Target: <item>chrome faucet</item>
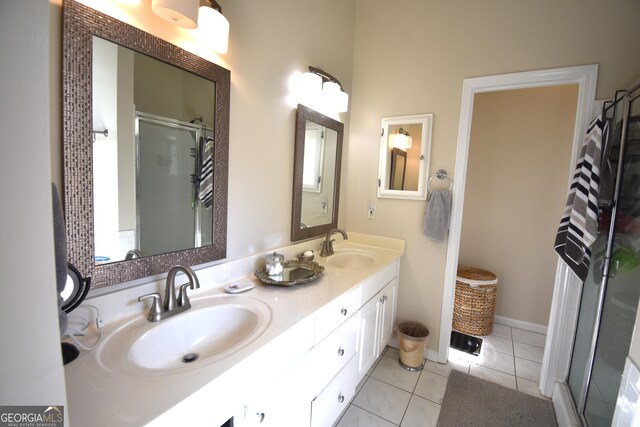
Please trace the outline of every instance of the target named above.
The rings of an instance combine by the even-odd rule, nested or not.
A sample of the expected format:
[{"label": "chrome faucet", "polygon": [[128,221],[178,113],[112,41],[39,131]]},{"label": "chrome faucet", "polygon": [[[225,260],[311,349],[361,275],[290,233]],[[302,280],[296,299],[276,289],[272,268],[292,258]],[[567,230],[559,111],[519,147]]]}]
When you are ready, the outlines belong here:
[{"label": "chrome faucet", "polygon": [[336,228],[331,230],[327,232],[326,237],[322,244],[320,255],[324,257],[334,254],[333,245],[334,240],[330,238],[335,232],[342,234],[344,240],[348,239],[347,233],[343,229]]},{"label": "chrome faucet", "polygon": [[[168,273],[166,282],[164,299],[161,307],[159,293],[153,293],[140,296],[137,300],[142,301],[148,299],[152,299],[152,304],[147,317],[150,322],[157,322],[188,310],[191,306],[187,293],[187,287],[193,290],[200,287],[199,282],[196,275],[190,267],[186,266],[175,266]],[[175,292],[175,278],[178,272],[183,272],[190,281],[180,286],[179,290],[179,294],[177,298]]]},{"label": "chrome faucet", "polygon": [[132,249],[127,252],[125,256],[125,260],[132,260],[136,258],[141,258],[142,256],[142,252],[137,249]]}]

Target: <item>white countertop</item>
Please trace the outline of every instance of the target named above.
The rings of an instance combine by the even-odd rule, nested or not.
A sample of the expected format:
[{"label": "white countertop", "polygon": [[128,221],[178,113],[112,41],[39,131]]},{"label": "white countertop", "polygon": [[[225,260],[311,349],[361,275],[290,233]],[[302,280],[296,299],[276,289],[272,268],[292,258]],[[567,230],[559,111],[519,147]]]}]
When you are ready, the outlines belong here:
[{"label": "white countertop", "polygon": [[[256,284],[255,288],[245,293],[234,295],[225,294],[221,287],[228,283],[210,283],[215,272],[203,270],[196,271],[202,288],[198,292],[191,292],[193,305],[200,299],[214,295],[225,295],[231,298],[254,298],[267,304],[271,311],[271,322],[260,336],[237,352],[217,362],[161,375],[136,372],[124,373],[109,370],[102,366],[98,356],[106,338],[124,323],[145,316],[146,308],[136,300],[146,291],[135,289],[86,300],[107,314],[103,342],[91,352],[84,352],[74,361],[65,367],[67,395],[70,425],[114,426],[153,425],[189,425],[199,420],[213,426],[223,424],[254,390],[255,384],[266,384],[275,379],[313,346],[313,314],[331,301],[347,292],[397,259],[404,253],[404,241],[349,232],[349,240],[335,243],[336,250],[361,248],[375,254],[375,262],[369,266],[357,269],[336,268],[328,264],[327,259],[317,256],[313,260],[326,267],[323,275],[316,281],[291,287],[264,285],[251,273],[233,280],[251,280]],[[233,261],[255,266],[263,255]],[[209,269],[234,269],[221,263]],[[287,254],[289,247],[277,251]],[[127,312],[127,316],[118,315],[118,311]],[[300,244],[291,246],[299,250]]]}]

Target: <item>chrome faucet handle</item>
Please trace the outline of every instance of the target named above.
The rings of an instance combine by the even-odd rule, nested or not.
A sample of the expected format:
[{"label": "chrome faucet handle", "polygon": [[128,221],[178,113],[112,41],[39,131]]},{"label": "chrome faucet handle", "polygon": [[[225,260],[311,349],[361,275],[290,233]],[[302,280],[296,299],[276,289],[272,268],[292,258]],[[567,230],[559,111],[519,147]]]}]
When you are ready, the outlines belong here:
[{"label": "chrome faucet handle", "polygon": [[175,279],[176,275],[180,272],[184,272],[189,278],[191,280],[192,271],[190,268],[178,265],[172,268],[168,273],[165,286],[165,293],[163,303],[163,308],[165,312],[169,312],[175,309],[178,305],[175,293]]},{"label": "chrome faucet handle", "polygon": [[166,312],[170,312],[177,307],[177,302],[175,294],[175,284],[173,280],[167,281],[165,288],[165,293],[163,302],[162,307]]},{"label": "chrome faucet handle", "polygon": [[334,239],[331,239],[332,234],[336,233],[340,233],[343,237],[344,240],[348,239],[347,233],[344,230],[337,228],[328,231],[326,234],[325,240],[323,241],[320,256],[324,256],[323,257],[332,255],[334,253],[333,246]]},{"label": "chrome faucet handle", "polygon": [[334,239],[328,239],[324,241],[323,240],[320,256],[324,257],[332,255],[334,253],[333,249],[333,245]]},{"label": "chrome faucet handle", "polygon": [[[147,319],[152,322],[157,322],[168,318],[188,310],[191,306],[187,293],[187,288],[196,289],[200,287],[199,282],[197,277],[191,268],[187,266],[175,266],[169,272],[167,276],[165,288],[165,293],[162,305],[160,303],[160,295],[156,293],[140,296],[138,301],[153,298],[153,302]],[[180,286],[178,299],[176,298],[175,285],[175,277],[179,272],[183,272],[189,280],[189,282]]]},{"label": "chrome faucet handle", "polygon": [[190,282],[184,284],[180,286],[178,299],[177,301],[178,307],[183,307],[187,309],[191,307],[190,301],[187,292],[187,288],[191,286],[192,290],[194,285]]},{"label": "chrome faucet handle", "polygon": [[139,303],[148,299],[152,299],[152,302],[147,318],[150,321],[158,321],[162,313],[162,310],[160,306],[160,297],[159,293],[153,293],[149,294],[143,295],[138,298]]},{"label": "chrome faucet handle", "polygon": [[331,244],[325,240],[322,243],[320,254],[321,257],[325,257],[331,254],[331,252],[327,246]]},{"label": "chrome faucet handle", "polygon": [[[184,307],[184,309],[188,309],[190,305],[189,299],[187,293],[187,287],[193,290],[199,288],[200,286],[197,276],[191,268],[187,266],[176,266],[170,270],[167,279],[167,293],[175,294],[175,277],[178,272],[183,272],[188,278],[189,282],[180,286],[177,300],[175,300],[174,308],[180,307]],[[165,301],[167,300],[167,296],[165,296]]]}]

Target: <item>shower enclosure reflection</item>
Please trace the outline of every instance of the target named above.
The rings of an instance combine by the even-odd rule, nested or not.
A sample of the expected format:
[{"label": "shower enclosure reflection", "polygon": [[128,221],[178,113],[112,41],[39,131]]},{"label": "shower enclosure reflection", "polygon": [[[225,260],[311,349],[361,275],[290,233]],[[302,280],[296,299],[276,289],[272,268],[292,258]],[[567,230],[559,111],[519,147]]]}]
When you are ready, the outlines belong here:
[{"label": "shower enclosure reflection", "polygon": [[127,48],[94,36],[93,41],[93,130],[109,129],[108,134],[95,133],[95,141],[93,145],[94,217],[95,262],[101,263],[125,260],[127,253],[133,251],[143,257],[206,246],[213,243],[213,223],[212,196],[205,200],[202,192],[208,175],[203,168],[208,159],[211,168],[212,150],[205,150],[206,141],[213,138],[215,83]]}]

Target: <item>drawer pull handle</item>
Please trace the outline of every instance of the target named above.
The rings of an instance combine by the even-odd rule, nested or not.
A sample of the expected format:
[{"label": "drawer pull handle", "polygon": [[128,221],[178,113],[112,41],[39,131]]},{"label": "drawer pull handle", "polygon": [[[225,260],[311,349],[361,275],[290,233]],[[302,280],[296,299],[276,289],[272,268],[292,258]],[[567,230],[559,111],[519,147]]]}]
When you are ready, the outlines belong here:
[{"label": "drawer pull handle", "polygon": [[338,397],[338,401],[339,403],[343,403],[345,399],[344,396],[345,395],[340,394]]},{"label": "drawer pull handle", "polygon": [[340,312],[343,316],[346,316],[348,312],[346,308],[342,308]]},{"label": "drawer pull handle", "polygon": [[261,413],[256,413],[258,421],[258,423],[262,423],[264,421],[265,417],[265,413],[263,412]]},{"label": "drawer pull handle", "polygon": [[339,348],[338,352],[338,356],[344,356],[345,352],[346,351],[342,348]]}]

